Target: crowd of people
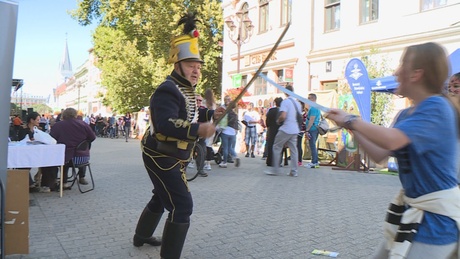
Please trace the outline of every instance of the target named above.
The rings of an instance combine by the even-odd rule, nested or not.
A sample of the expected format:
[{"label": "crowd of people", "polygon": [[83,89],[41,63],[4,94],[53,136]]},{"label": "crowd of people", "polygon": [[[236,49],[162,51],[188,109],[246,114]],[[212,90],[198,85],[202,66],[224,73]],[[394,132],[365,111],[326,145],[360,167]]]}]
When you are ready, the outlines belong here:
[{"label": "crowd of people", "polygon": [[[102,116],[101,114],[95,115],[93,114],[84,116],[78,111],[77,118],[82,120],[89,125],[97,137],[118,138],[123,138],[127,141],[135,135],[143,135],[145,128],[148,123],[148,113],[143,112],[143,110],[138,114],[143,116],[139,117],[137,123],[129,112],[121,116],[114,114],[111,116]],[[45,132],[49,133],[56,122],[61,121],[61,115],[64,110],[63,108],[60,113],[56,115],[48,114],[40,114],[39,123],[35,126],[39,129]],[[16,114],[10,117],[10,141],[19,141],[22,139],[18,135],[21,128],[22,128],[26,125],[18,114]]]},{"label": "crowd of people", "polygon": [[[209,176],[206,172],[212,170],[211,161],[218,161],[215,157],[217,152],[222,161],[216,165],[221,168],[227,168],[229,163],[239,166],[241,161],[237,153],[241,153],[248,158],[255,158],[257,154],[265,161],[268,167],[276,167],[273,158],[281,166],[287,166],[292,156],[292,170],[296,171],[298,166],[303,166],[307,168],[319,168],[319,161],[317,149],[318,132],[317,127],[321,117],[320,111],[286,95],[286,103],[280,96],[274,99],[273,106],[268,108],[254,107],[254,103],[248,103],[245,109],[233,107],[218,124],[216,133],[207,139],[199,138],[197,143],[205,151],[204,165],[198,165],[199,176]],[[289,132],[289,135],[293,135],[290,142],[296,146],[286,143],[280,143],[275,147],[282,149],[276,151],[277,157],[273,157],[275,139],[281,128],[282,133]],[[212,107],[207,107],[203,103],[203,96],[196,95],[198,110],[211,113],[202,118],[198,118],[198,122],[209,122],[213,112]],[[224,96],[222,104],[216,106],[226,109],[231,104],[232,100],[230,96]],[[311,162],[304,164],[304,151],[311,153]],[[287,122],[279,121],[279,117],[284,113],[287,117]],[[312,102],[316,102],[316,94],[310,94],[309,98]],[[296,113],[299,113],[302,118],[302,122],[297,124]],[[293,85],[287,85],[286,88],[293,91]],[[242,116],[238,116],[238,110],[243,110]],[[286,106],[280,111],[283,102]],[[302,149],[305,143],[307,150]],[[189,167],[194,167],[194,164],[189,164]],[[278,140],[283,139],[278,135]],[[298,175],[292,172],[292,176]],[[291,101],[293,106],[289,105]],[[277,174],[267,173],[273,175]]]},{"label": "crowd of people", "polygon": [[[102,116],[99,114],[95,116],[92,114],[83,118],[83,119],[91,128],[97,137],[116,138],[124,138],[126,142],[133,137],[133,133],[139,134],[143,134],[142,129],[137,128],[138,125],[132,116],[133,115],[129,112],[124,115],[118,117],[116,114],[106,117]],[[139,118],[139,125],[145,121],[145,118]]]},{"label": "crowd of people", "polygon": [[[339,109],[331,109],[326,117],[353,134],[360,145],[374,161],[379,162],[391,156],[397,157],[402,188],[390,206],[385,225],[386,239],[371,258],[458,258],[460,215],[460,192],[458,185],[459,164],[458,160],[460,103],[459,98],[460,79],[457,73],[451,78],[448,89],[451,97],[442,95],[449,68],[445,50],[434,42],[407,47],[404,51],[399,68],[395,73],[399,84],[397,93],[410,99],[413,105],[399,113],[390,129],[361,120],[358,116]],[[134,238],[135,247],[145,243],[162,246],[161,257],[179,258],[188,228],[192,209],[192,202],[186,181],[181,176],[189,160],[172,153],[168,154],[168,161],[157,158],[167,154],[168,149],[161,148],[161,139],[153,137],[152,143],[144,142],[144,160],[150,177],[155,187],[153,196],[141,215]],[[265,123],[267,130],[266,149],[267,165],[273,167],[264,172],[269,175],[280,175],[283,149],[288,147],[291,156],[288,176],[298,177],[298,166],[302,164],[302,151],[298,143],[305,137],[309,142],[311,161],[304,166],[308,168],[319,168],[316,144],[321,113],[314,104],[317,98],[314,93],[308,95],[309,105],[303,105],[287,93],[284,101],[280,98],[275,99],[275,107],[268,110]],[[151,109],[162,114],[167,111],[160,104],[160,97],[183,98],[200,77],[201,58],[175,60],[175,69],[162,86],[162,91],[156,91],[151,100]],[[257,126],[262,124],[260,116],[251,104],[243,116],[245,141],[245,156],[253,158],[257,141]],[[216,129],[209,124],[209,120],[185,123],[185,116],[175,134],[169,135],[185,140],[190,134],[179,134],[180,130],[194,133],[190,141],[200,136],[206,138],[214,134]],[[222,143],[226,151],[220,167],[226,168],[230,158],[238,156],[233,147],[233,134],[238,134],[229,112],[226,118],[220,120],[219,127],[231,129],[226,133],[221,133]],[[180,110],[186,107],[179,107],[168,112],[164,118],[158,116],[154,122],[156,134],[164,134],[167,129],[174,129],[162,123],[180,117]],[[151,236],[165,207],[169,213],[162,240]],[[167,80],[183,84],[185,89],[179,90],[175,87],[168,87]],[[178,174],[172,174],[170,166],[167,171],[163,166],[173,164]],[[293,86],[286,86],[287,91],[294,92]],[[225,107],[230,101],[226,95],[224,101]],[[206,130],[200,134],[198,129],[205,126]],[[169,235],[180,235],[174,241]],[[147,232],[140,227],[151,226]],[[167,91],[181,91],[178,95]],[[197,96],[194,105],[201,101]]]},{"label": "crowd of people", "polygon": [[[284,165],[289,165],[288,176],[298,177],[298,166],[303,166],[302,141],[306,138],[311,155],[311,161],[304,166],[313,169],[319,167],[318,153],[316,149],[321,112],[313,106],[318,97],[312,93],[308,95],[310,105],[301,103],[289,94],[283,99],[279,97],[274,100],[274,105],[268,111],[256,109],[251,102],[240,121],[230,96],[225,96],[222,105],[203,104],[203,98],[194,91],[201,74],[201,68],[204,62],[198,52],[198,42],[194,14],[185,14],[177,24],[185,24],[183,34],[172,39],[169,61],[175,68],[157,88],[150,98],[151,125],[146,125],[146,132],[141,141],[142,157],[147,174],[153,185],[152,195],[140,214],[133,238],[133,245],[139,247],[144,245],[161,246],[160,252],[161,258],[179,258],[188,232],[193,206],[193,201],[187,181],[184,175],[196,144],[201,145],[206,152],[205,163],[197,166],[203,177],[208,175],[202,171],[210,169],[213,139],[216,134],[220,137],[223,158],[219,168],[227,168],[229,162],[240,166],[239,152],[249,159],[255,158],[257,150],[269,168],[263,172],[269,175],[281,175],[282,157],[289,149],[290,159],[285,158]],[[460,191],[458,187],[460,172],[460,164],[458,159],[460,114],[460,74],[454,74],[449,80],[447,96],[443,91],[450,70],[444,48],[434,42],[406,47],[395,74],[399,85],[396,93],[411,100],[412,106],[401,111],[390,128],[372,124],[340,109],[331,109],[326,117],[351,133],[373,161],[380,162],[391,156],[397,157],[401,189],[389,207],[385,224],[385,240],[372,258],[458,258],[460,219]],[[119,131],[125,132],[126,142],[135,123],[130,113],[118,118],[114,115],[108,118],[98,116],[78,117],[76,109],[68,108],[56,118],[54,124],[41,119],[40,114],[31,112],[24,123],[15,115],[11,121],[15,140],[27,137],[33,141],[33,129],[37,127],[49,132],[58,142],[66,144],[66,160],[89,160],[89,152],[74,154],[74,148],[82,140],[93,141],[98,136],[116,137]],[[56,190],[56,167],[42,168],[42,186]],[[165,210],[168,211],[162,238],[153,236]],[[236,150],[238,134],[244,135],[244,144],[240,150]],[[84,172],[79,172],[80,184],[87,184]],[[294,92],[293,85],[286,85],[287,92]]]},{"label": "crowd of people", "polygon": [[[133,129],[136,129],[136,125],[130,113],[127,113],[123,116],[115,116],[115,114],[108,118],[97,115],[84,116],[79,112],[72,108],[62,109],[60,113],[56,115],[41,114],[31,111],[26,116],[24,122],[19,115],[13,115],[10,119],[10,126],[9,141],[35,141],[34,134],[36,129],[50,134],[58,143],[66,144],[66,152],[63,179],[64,184],[63,189],[66,190],[70,189],[70,184],[67,183],[67,173],[71,165],[69,162],[72,159],[80,164],[89,161],[89,152],[77,157],[73,152],[76,147],[81,141],[86,140],[91,142],[97,137],[107,137],[114,138],[123,137],[127,143],[133,136]],[[42,192],[59,191],[59,186],[56,181],[58,172],[58,167],[43,167],[38,170],[34,177],[29,173],[29,192]],[[78,172],[79,180],[79,184],[87,185],[88,181],[85,178],[85,171],[86,167],[81,167]],[[141,118],[144,124],[147,124],[148,118],[148,113],[142,113],[138,113],[144,116]],[[136,135],[141,135],[144,133],[139,131],[141,123],[139,123],[137,129]]]},{"label": "crowd of people", "polygon": [[[27,122],[22,121],[26,118],[20,118],[22,117],[17,114],[12,115],[14,116],[10,116],[10,120],[9,122],[10,124],[9,137],[11,141],[18,141],[22,139],[23,135],[21,139],[20,131],[26,126]],[[39,115],[38,122],[35,126],[36,127],[40,130],[49,133],[49,132],[51,128],[56,122],[57,121],[55,116],[48,114],[41,114],[41,115],[35,112],[34,114],[38,114]]]},{"label": "crowd of people", "polygon": [[[76,147],[84,140],[91,142],[97,137],[88,124],[84,123],[82,119],[77,117],[77,111],[72,108],[67,108],[52,120],[48,119],[44,120],[41,118],[46,117],[36,112],[29,112],[24,123],[18,116],[14,116],[11,123],[14,125],[12,133],[9,138],[13,141],[28,141],[32,142],[36,140],[37,130],[47,132],[51,137],[55,139],[57,143],[66,145],[64,170],[63,175],[64,188],[69,188],[67,181],[67,174],[71,160],[78,164],[89,160],[89,151],[75,151]],[[29,191],[34,192],[43,192],[58,191],[60,188],[57,181],[58,167],[53,165],[52,167],[41,167],[34,177],[29,173]],[[85,168],[80,168],[78,173],[79,179],[79,184],[87,185],[88,181],[85,178]]]}]

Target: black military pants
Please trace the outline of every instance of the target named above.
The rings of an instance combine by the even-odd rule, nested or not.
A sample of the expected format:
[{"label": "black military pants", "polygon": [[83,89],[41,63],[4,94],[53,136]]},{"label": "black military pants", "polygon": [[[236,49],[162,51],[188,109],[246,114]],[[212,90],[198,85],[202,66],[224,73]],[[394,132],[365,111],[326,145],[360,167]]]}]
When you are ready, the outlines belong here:
[{"label": "black military pants", "polygon": [[147,206],[152,213],[162,213],[166,209],[169,213],[168,218],[171,222],[180,223],[189,223],[193,208],[193,202],[191,194],[189,190],[185,174],[186,161],[177,159],[177,158],[165,156],[148,147],[148,142],[147,145],[143,147],[143,161],[154,187],[152,191],[153,195]]}]

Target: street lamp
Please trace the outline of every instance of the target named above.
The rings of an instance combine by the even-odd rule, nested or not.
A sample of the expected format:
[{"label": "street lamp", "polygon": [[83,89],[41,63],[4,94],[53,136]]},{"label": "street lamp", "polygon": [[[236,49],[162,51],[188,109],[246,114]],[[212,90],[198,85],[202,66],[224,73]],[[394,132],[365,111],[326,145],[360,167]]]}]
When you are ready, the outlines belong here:
[{"label": "street lamp", "polygon": [[252,22],[249,18],[247,12],[243,12],[243,9],[235,13],[235,18],[233,19],[229,17],[224,21],[229,29],[228,34],[229,32],[229,37],[233,43],[237,45],[237,72],[239,75],[240,69],[240,56],[241,46],[249,41],[249,40],[252,35],[253,27]]}]

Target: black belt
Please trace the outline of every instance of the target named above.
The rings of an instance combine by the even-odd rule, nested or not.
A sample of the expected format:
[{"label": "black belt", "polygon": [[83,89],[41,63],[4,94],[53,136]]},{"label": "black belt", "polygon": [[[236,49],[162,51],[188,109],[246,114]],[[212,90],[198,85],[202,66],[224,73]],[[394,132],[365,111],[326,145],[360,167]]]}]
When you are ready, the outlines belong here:
[{"label": "black belt", "polygon": [[257,126],[255,126],[246,126],[249,128],[253,128]]},{"label": "black belt", "polygon": [[180,143],[180,145],[178,141],[161,141],[156,138],[149,135],[153,140],[153,144],[152,148],[156,151],[167,156],[173,157],[182,160],[186,160],[190,159],[191,155],[191,153],[195,144],[196,143]]}]

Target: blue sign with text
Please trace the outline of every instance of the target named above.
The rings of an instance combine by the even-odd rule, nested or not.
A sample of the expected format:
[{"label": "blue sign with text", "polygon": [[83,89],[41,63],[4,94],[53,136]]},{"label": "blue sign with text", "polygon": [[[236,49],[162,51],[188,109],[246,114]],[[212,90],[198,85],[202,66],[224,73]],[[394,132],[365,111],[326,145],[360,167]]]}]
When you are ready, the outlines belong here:
[{"label": "blue sign with text", "polygon": [[370,122],[370,98],[371,90],[367,70],[361,60],[354,58],[348,62],[346,67],[345,74],[347,80],[351,89],[354,98],[356,102],[361,116],[364,121]]}]

